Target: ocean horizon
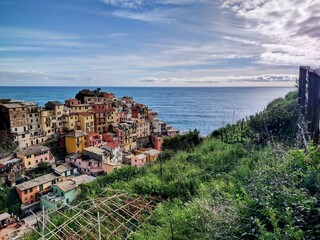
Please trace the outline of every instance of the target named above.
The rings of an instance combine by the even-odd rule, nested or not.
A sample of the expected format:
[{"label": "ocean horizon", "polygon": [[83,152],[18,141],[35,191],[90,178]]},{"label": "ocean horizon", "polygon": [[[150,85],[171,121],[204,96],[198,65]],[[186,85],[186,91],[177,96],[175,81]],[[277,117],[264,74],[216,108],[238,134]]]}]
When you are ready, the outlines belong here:
[{"label": "ocean horizon", "polygon": [[259,112],[266,108],[268,103],[276,98],[283,97],[289,92],[295,89],[294,87],[245,87],[241,86],[233,87],[136,87],[115,87],[95,86],[93,87],[85,86],[0,86],[0,99],[6,99],[11,98],[13,99],[36,102],[42,107],[46,102],[54,100],[64,102],[64,100],[75,97],[76,93],[80,90],[86,88],[92,89],[101,88],[102,91],[107,91],[115,93],[116,97],[129,96],[133,97],[135,101],[146,105],[159,114],[159,118],[164,121],[183,132],[194,129],[198,129],[203,136],[209,134],[214,130],[226,125],[234,123],[238,120],[242,119]]}]

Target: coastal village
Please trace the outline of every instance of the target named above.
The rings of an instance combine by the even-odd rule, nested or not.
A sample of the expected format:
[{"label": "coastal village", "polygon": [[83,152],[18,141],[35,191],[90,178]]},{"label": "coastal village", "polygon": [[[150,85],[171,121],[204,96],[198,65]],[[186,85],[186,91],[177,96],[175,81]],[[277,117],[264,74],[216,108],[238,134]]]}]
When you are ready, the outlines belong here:
[{"label": "coastal village", "polygon": [[[142,104],[135,102],[132,97],[126,97],[116,98],[114,93],[104,92],[99,89],[94,90],[84,89],[79,92],[75,98],[68,99],[63,103],[56,101],[48,101],[43,108],[36,103],[10,99],[0,99],[0,129],[2,133],[7,134],[13,139],[15,146],[15,152],[2,153],[2,159],[0,159],[0,173],[2,184],[15,188],[21,202],[21,215],[24,219],[24,225],[31,214],[44,209],[53,209],[65,204],[69,204],[77,197],[79,185],[93,181],[96,177],[113,172],[125,165],[139,168],[156,160],[161,153],[161,147],[165,138],[177,136],[180,132],[158,118],[158,114]],[[20,222],[19,217],[7,212],[0,212],[0,234],[11,226]]]}]

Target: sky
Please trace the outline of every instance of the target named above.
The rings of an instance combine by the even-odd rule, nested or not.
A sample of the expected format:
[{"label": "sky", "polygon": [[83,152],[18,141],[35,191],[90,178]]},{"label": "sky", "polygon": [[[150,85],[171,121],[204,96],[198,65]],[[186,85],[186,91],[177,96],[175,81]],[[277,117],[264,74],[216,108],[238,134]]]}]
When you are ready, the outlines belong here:
[{"label": "sky", "polygon": [[317,69],[320,64],[320,0],[158,0],[0,0],[0,86],[178,86],[293,86],[296,81],[299,65],[309,65]]}]

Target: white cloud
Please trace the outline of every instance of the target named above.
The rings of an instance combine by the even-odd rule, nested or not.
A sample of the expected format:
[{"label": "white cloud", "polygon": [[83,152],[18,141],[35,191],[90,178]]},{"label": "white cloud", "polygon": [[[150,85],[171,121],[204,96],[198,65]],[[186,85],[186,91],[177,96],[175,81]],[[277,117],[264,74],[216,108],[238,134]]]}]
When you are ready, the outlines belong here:
[{"label": "white cloud", "polygon": [[143,5],[144,7],[144,1],[142,0],[102,0],[107,4],[112,5],[116,7],[126,8],[131,9],[137,9],[142,7]]},{"label": "white cloud", "polygon": [[[310,0],[301,1],[297,0],[284,0],[280,1],[276,0],[227,0],[222,2],[222,8],[232,12],[238,17],[247,21],[247,30],[252,33],[247,36],[253,36],[252,31],[265,37],[261,45],[265,49],[261,53],[259,63],[268,64],[299,65],[309,64],[313,66],[318,66],[320,62],[320,56],[318,53],[320,49],[320,1]],[[250,39],[245,40],[250,42]]]},{"label": "white cloud", "polygon": [[173,14],[170,14],[174,11],[172,10],[164,10],[159,8],[155,8],[157,9],[142,11],[134,11],[120,10],[111,12],[107,12],[104,14],[110,15],[121,18],[136,20],[140,21],[151,22],[155,22],[153,23],[159,22],[164,23],[168,23],[172,22],[175,18],[172,18]]}]

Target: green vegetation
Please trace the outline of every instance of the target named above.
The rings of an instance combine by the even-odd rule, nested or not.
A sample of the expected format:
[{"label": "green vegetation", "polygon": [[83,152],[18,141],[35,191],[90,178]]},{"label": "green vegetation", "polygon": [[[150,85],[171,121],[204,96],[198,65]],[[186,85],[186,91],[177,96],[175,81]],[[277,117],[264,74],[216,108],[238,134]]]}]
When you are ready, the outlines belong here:
[{"label": "green vegetation", "polygon": [[11,188],[3,186],[0,185],[0,213],[6,212],[16,214],[14,215],[19,215],[20,213],[20,205],[21,205],[19,197],[15,189],[16,188]]},{"label": "green vegetation", "polygon": [[223,141],[228,143],[239,142],[249,142],[250,144],[261,145],[265,145],[274,142],[276,142],[292,146],[294,145],[296,129],[296,124],[298,119],[297,104],[297,92],[291,92],[286,95],[284,99],[280,98],[273,101],[269,104],[265,110],[251,117],[246,121],[242,120],[233,125],[228,125],[221,129],[216,130],[212,133],[212,137],[220,138]]},{"label": "green vegetation", "polygon": [[45,146],[49,147],[52,153],[56,160],[64,160],[67,155],[66,149],[65,147],[60,145],[59,142],[60,141],[53,140],[51,141],[46,143]]},{"label": "green vegetation", "polygon": [[76,94],[75,98],[81,101],[81,103],[84,103],[84,97],[98,97],[102,96],[102,93],[100,92],[101,88],[97,88],[96,90],[85,89],[81,90]]},{"label": "green vegetation", "polygon": [[200,141],[197,131],[192,132],[187,136],[181,136],[165,142],[165,150],[156,163],[141,169],[125,167],[86,185],[81,185],[81,193],[77,201],[98,197],[103,194],[104,190],[109,188],[125,190],[133,193],[156,196],[161,200],[152,217],[137,230],[131,239],[279,239],[320,239],[320,148],[313,146],[309,146],[309,153],[293,148],[296,116],[296,93],[290,93],[283,99],[278,99],[269,104],[265,111],[256,115],[245,121],[241,121],[236,124],[213,132],[211,136]]},{"label": "green vegetation", "polygon": [[16,150],[17,144],[13,142],[13,140],[6,132],[0,131],[0,158],[1,158],[5,157],[9,155]]}]

